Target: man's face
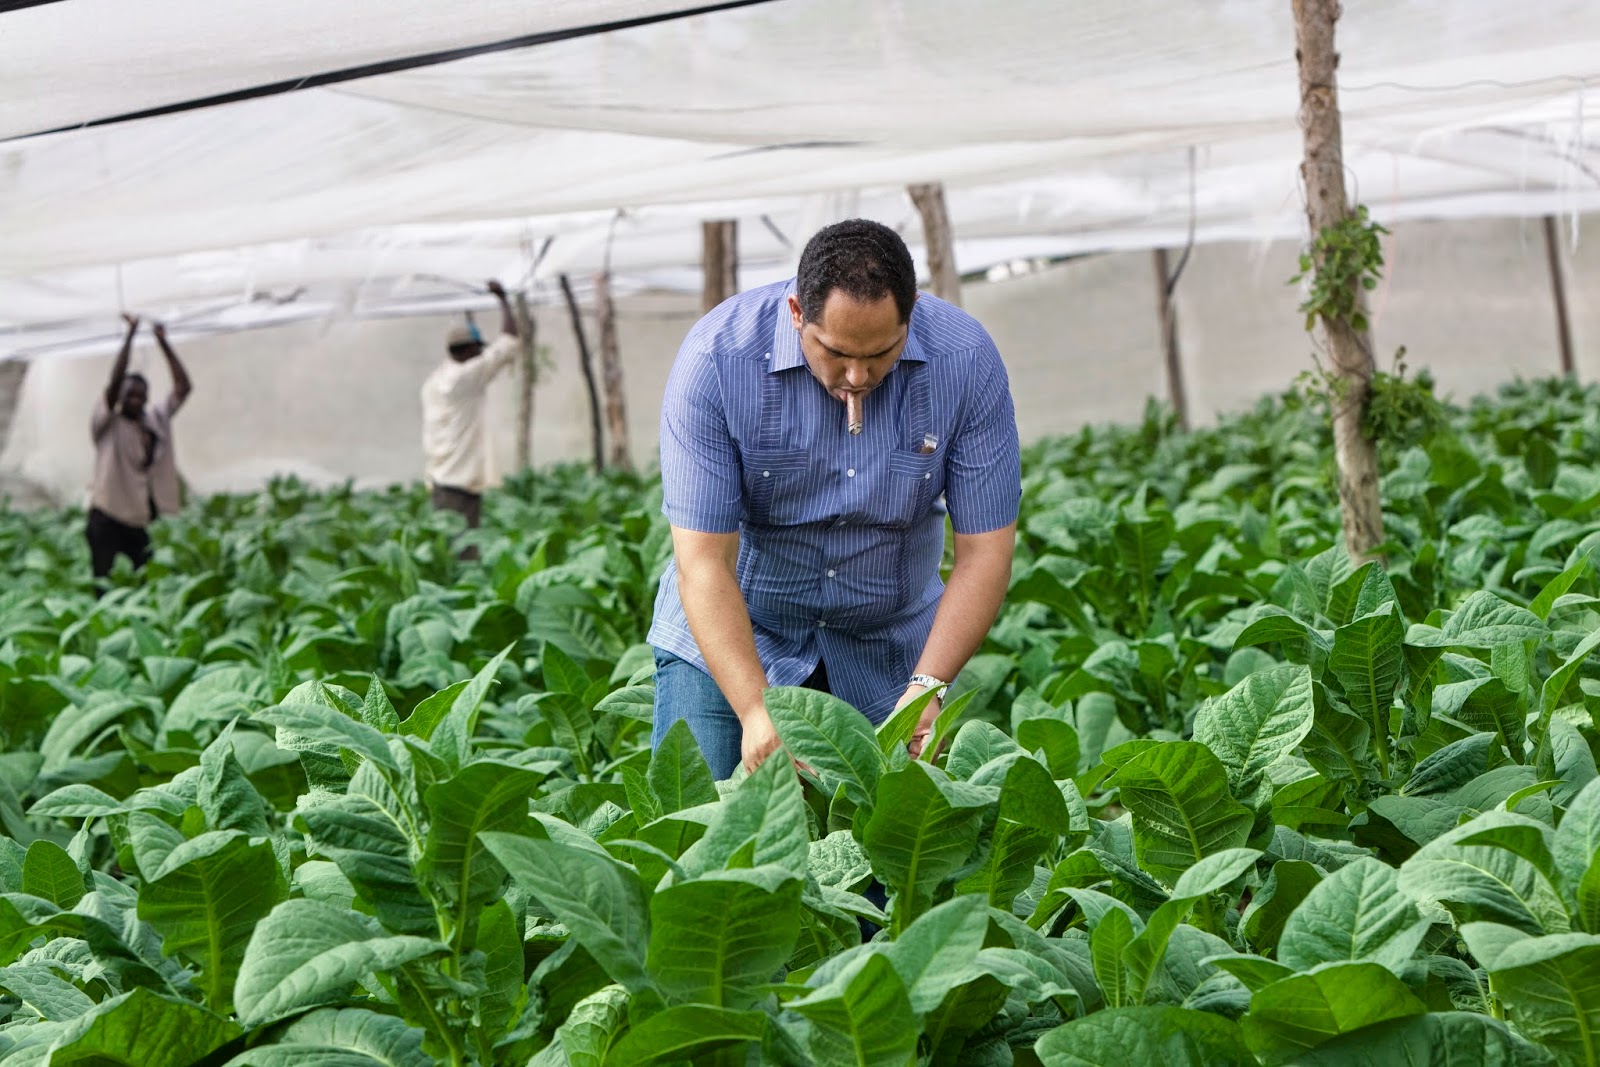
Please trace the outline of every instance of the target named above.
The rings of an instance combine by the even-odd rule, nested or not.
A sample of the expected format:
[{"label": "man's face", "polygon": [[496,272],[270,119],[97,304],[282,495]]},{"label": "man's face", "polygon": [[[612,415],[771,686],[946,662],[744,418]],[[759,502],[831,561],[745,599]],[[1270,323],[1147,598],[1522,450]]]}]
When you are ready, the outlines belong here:
[{"label": "man's face", "polygon": [[452,359],[459,363],[465,363],[479,356],[485,348],[480,342],[455,346],[449,349],[449,353]]},{"label": "man's face", "polygon": [[875,302],[861,302],[836,289],[828,295],[818,320],[805,322],[797,297],[790,295],[789,306],[795,327],[799,330],[801,347],[811,373],[835,399],[845,403],[850,392],[863,396],[881,384],[900,356],[908,338],[908,323],[901,321],[895,301],[890,294]]},{"label": "man's face", "polygon": [[119,409],[123,416],[136,420],[142,417],[148,398],[148,387],[144,382],[138,379],[129,378],[124,381]]}]

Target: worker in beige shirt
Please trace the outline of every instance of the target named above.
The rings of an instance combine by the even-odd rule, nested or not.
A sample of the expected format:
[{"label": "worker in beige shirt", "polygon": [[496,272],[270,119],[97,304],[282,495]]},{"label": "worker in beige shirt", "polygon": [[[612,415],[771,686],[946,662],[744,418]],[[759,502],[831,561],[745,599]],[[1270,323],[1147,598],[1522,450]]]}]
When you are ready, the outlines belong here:
[{"label": "worker in beige shirt", "polygon": [[172,418],[193,391],[188,374],[168,341],[164,325],[155,322],[152,330],[172,376],[173,390],[160,405],[149,405],[149,383],[142,374],[127,372],[139,318],[124,313],[127,331],[105,390],[98,396],[91,420],[91,435],[96,454],[86,533],[95,579],[100,581],[109,574],[118,555],[125,555],[137,570],[148,560],[150,545],[148,526],[161,515],[175,513],[182,506],[172,433]]},{"label": "worker in beige shirt", "polygon": [[448,358],[429,375],[421,388],[425,473],[435,508],[462,513],[469,528],[476,528],[481,521],[482,494],[494,477],[492,453],[485,415],[486,393],[491,381],[513,362],[519,350],[517,323],[500,282],[491,280],[487,289],[498,299],[502,314],[501,336],[486,347],[474,327],[464,325],[453,328],[447,336]]}]

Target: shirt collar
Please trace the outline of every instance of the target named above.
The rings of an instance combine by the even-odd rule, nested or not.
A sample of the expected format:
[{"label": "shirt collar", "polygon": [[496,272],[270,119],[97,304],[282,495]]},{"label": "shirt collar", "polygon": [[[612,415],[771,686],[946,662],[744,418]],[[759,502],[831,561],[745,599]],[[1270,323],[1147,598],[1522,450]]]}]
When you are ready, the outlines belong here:
[{"label": "shirt collar", "polygon": [[[788,296],[796,292],[792,284],[780,299],[771,345],[769,372],[778,372],[805,365],[805,357],[799,341],[799,333],[794,327],[788,304]],[[917,331],[913,328],[910,332],[899,361],[926,362],[928,357],[919,341]],[[917,306],[913,305],[911,324],[914,328],[917,319]]]}]

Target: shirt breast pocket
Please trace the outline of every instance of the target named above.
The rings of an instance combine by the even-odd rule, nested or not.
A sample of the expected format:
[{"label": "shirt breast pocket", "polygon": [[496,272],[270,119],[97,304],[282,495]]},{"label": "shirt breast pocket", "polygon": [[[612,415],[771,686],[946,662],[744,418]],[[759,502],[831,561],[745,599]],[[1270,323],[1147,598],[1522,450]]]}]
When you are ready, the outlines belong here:
[{"label": "shirt breast pocket", "polygon": [[943,490],[943,451],[926,454],[897,448],[890,453],[889,464],[893,497],[891,521],[897,525],[910,525],[928,514],[934,500]]},{"label": "shirt breast pocket", "polygon": [[809,490],[812,461],[806,450],[779,450],[749,449],[742,454],[748,516],[752,522],[762,525],[787,525],[806,521],[805,512],[812,495]]}]

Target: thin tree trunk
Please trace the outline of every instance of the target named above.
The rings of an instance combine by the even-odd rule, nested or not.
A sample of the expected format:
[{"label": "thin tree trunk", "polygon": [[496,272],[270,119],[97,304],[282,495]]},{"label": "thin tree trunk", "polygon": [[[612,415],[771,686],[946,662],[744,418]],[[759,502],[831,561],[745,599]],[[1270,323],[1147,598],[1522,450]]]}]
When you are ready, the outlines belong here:
[{"label": "thin tree trunk", "polygon": [[1175,308],[1172,301],[1170,288],[1172,284],[1166,248],[1157,248],[1152,251],[1156,286],[1158,320],[1160,324],[1170,403],[1176,415],[1180,428],[1186,431],[1190,428],[1186,391],[1181,362]]},{"label": "thin tree trunk", "polygon": [[908,186],[908,193],[922,218],[933,294],[957,306],[961,304],[960,279],[956,268],[953,247],[953,237],[948,215],[942,183],[923,183]]},{"label": "thin tree trunk", "polygon": [[587,389],[590,411],[594,467],[597,472],[604,470],[604,458],[600,402],[589,350],[583,326],[580,308],[573,293],[568,276],[563,273],[558,278],[569,312],[576,340],[582,370]]},{"label": "thin tree trunk", "polygon": [[[1362,431],[1374,369],[1370,339],[1343,316],[1323,317],[1322,325],[1334,377],[1333,430],[1345,544],[1355,560],[1366,560],[1384,539],[1376,444]],[[1338,0],[1293,0],[1301,100],[1300,119],[1304,134],[1305,158],[1302,168],[1310,229],[1313,238],[1351,214],[1345,190],[1341,124],[1336,82],[1338,57],[1335,47],[1335,24],[1341,12]],[[1350,280],[1360,303],[1359,278]]]},{"label": "thin tree trunk", "polygon": [[1562,266],[1556,220],[1553,216],[1544,216],[1543,225],[1556,320],[1562,375],[1569,377],[1575,376],[1576,371],[1570,324]]},{"label": "thin tree trunk", "polygon": [[600,360],[605,398],[605,411],[610,445],[609,464],[612,468],[628,471],[632,469],[622,369],[617,337],[615,309],[609,286],[609,275],[603,272],[594,275],[594,297],[598,327]]},{"label": "thin tree trunk", "polygon": [[514,302],[521,346],[518,381],[519,389],[515,452],[518,469],[525,470],[532,466],[532,441],[534,394],[537,377],[537,322],[533,316],[525,293],[518,291]]},{"label": "thin tree trunk", "polygon": [[715,220],[702,222],[704,280],[702,302],[702,313],[708,312],[738,291],[737,276],[738,265],[736,220]]}]

